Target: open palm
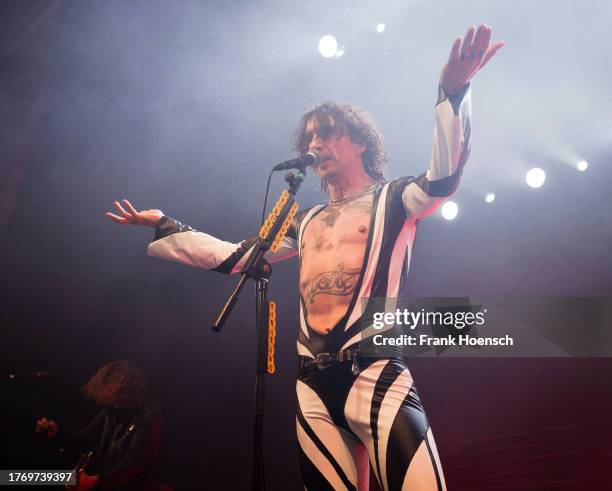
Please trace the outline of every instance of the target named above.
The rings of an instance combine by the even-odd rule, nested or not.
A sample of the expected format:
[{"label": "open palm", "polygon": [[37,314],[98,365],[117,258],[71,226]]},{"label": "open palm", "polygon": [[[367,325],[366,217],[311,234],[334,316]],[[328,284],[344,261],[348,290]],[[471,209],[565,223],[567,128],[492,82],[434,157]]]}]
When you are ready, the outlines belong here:
[{"label": "open palm", "polygon": [[114,202],[114,206],[119,213],[118,215],[108,211],[105,215],[115,222],[124,225],[140,225],[152,227],[156,227],[163,214],[162,210],[154,209],[137,211],[127,199],[122,199],[124,207],[117,201]]},{"label": "open palm", "polygon": [[452,47],[449,58],[442,71],[440,84],[445,91],[447,95],[453,95],[463,88],[474,76],[478,71],[484,67],[500,48],[504,46],[504,42],[500,41],[492,44],[490,42],[492,32],[492,28],[483,23],[477,29],[473,26],[469,28],[464,38],[459,37],[455,41]]}]

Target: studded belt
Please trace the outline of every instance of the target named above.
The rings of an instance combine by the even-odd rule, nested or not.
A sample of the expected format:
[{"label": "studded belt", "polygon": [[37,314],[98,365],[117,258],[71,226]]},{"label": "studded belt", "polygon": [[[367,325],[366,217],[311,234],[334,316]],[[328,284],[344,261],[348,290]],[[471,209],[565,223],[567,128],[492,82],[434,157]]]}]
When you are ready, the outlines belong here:
[{"label": "studded belt", "polygon": [[318,353],[315,358],[305,357],[300,357],[299,364],[300,371],[317,369],[322,370],[326,369],[334,364],[348,361],[352,361],[352,372],[354,375],[358,375],[360,371],[358,360],[359,360],[360,350],[345,350],[334,353]]}]

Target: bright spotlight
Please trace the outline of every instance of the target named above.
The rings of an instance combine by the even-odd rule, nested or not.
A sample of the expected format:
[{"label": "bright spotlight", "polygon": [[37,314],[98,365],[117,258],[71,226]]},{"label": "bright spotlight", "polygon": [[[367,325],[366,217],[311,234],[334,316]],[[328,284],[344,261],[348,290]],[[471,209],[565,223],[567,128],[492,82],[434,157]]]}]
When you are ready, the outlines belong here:
[{"label": "bright spotlight", "polygon": [[576,166],[578,170],[582,172],[586,170],[588,167],[588,162],[584,160],[580,160],[582,161],[577,162]]},{"label": "bright spotlight", "polygon": [[339,46],[336,51],[335,56],[337,58],[339,58],[345,54],[345,47],[343,46]]},{"label": "bright spotlight", "polygon": [[441,209],[441,213],[444,219],[449,220],[454,220],[458,213],[458,206],[455,202],[451,201],[447,201],[442,205]]},{"label": "bright spotlight", "polygon": [[527,172],[526,177],[526,181],[528,185],[533,188],[537,188],[541,187],[544,183],[546,178],[545,172],[540,168],[532,168]]},{"label": "bright spotlight", "polygon": [[385,31],[386,27],[386,24],[384,23],[378,23],[376,27],[376,30],[379,34]]},{"label": "bright spotlight", "polygon": [[496,197],[494,193],[487,193],[485,196],[485,200],[487,203],[491,203],[495,200],[495,196]]},{"label": "bright spotlight", "polygon": [[336,39],[333,35],[328,34],[321,37],[319,42],[318,47],[320,54],[325,58],[331,58],[336,56],[338,48],[338,43]]}]

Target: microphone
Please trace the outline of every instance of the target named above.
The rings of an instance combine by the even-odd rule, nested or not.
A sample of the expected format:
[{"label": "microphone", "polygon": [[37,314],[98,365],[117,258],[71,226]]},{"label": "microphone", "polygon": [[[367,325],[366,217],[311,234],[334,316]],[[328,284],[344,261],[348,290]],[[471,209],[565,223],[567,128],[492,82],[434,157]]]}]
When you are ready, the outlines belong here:
[{"label": "microphone", "polygon": [[319,163],[321,157],[318,151],[313,150],[300,157],[288,160],[281,163],[273,167],[272,171],[276,171],[292,169],[297,169],[304,170],[305,167],[315,165]]},{"label": "microphone", "polygon": [[49,376],[48,372],[44,371],[39,371],[34,373],[24,374],[9,374],[8,379],[9,377],[9,382],[15,383],[13,382],[32,381],[42,381],[46,380]]}]

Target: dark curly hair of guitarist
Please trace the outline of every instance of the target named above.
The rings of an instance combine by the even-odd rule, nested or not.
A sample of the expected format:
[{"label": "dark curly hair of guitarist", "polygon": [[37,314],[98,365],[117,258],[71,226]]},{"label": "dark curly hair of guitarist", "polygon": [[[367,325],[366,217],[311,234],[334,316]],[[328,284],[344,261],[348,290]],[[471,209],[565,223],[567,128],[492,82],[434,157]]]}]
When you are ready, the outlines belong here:
[{"label": "dark curly hair of guitarist", "polygon": [[145,398],[147,393],[147,383],[144,376],[133,364],[126,360],[114,360],[102,366],[96,372],[82,388],[83,393],[89,398],[102,405],[111,405],[120,409],[131,409],[139,407]]}]

